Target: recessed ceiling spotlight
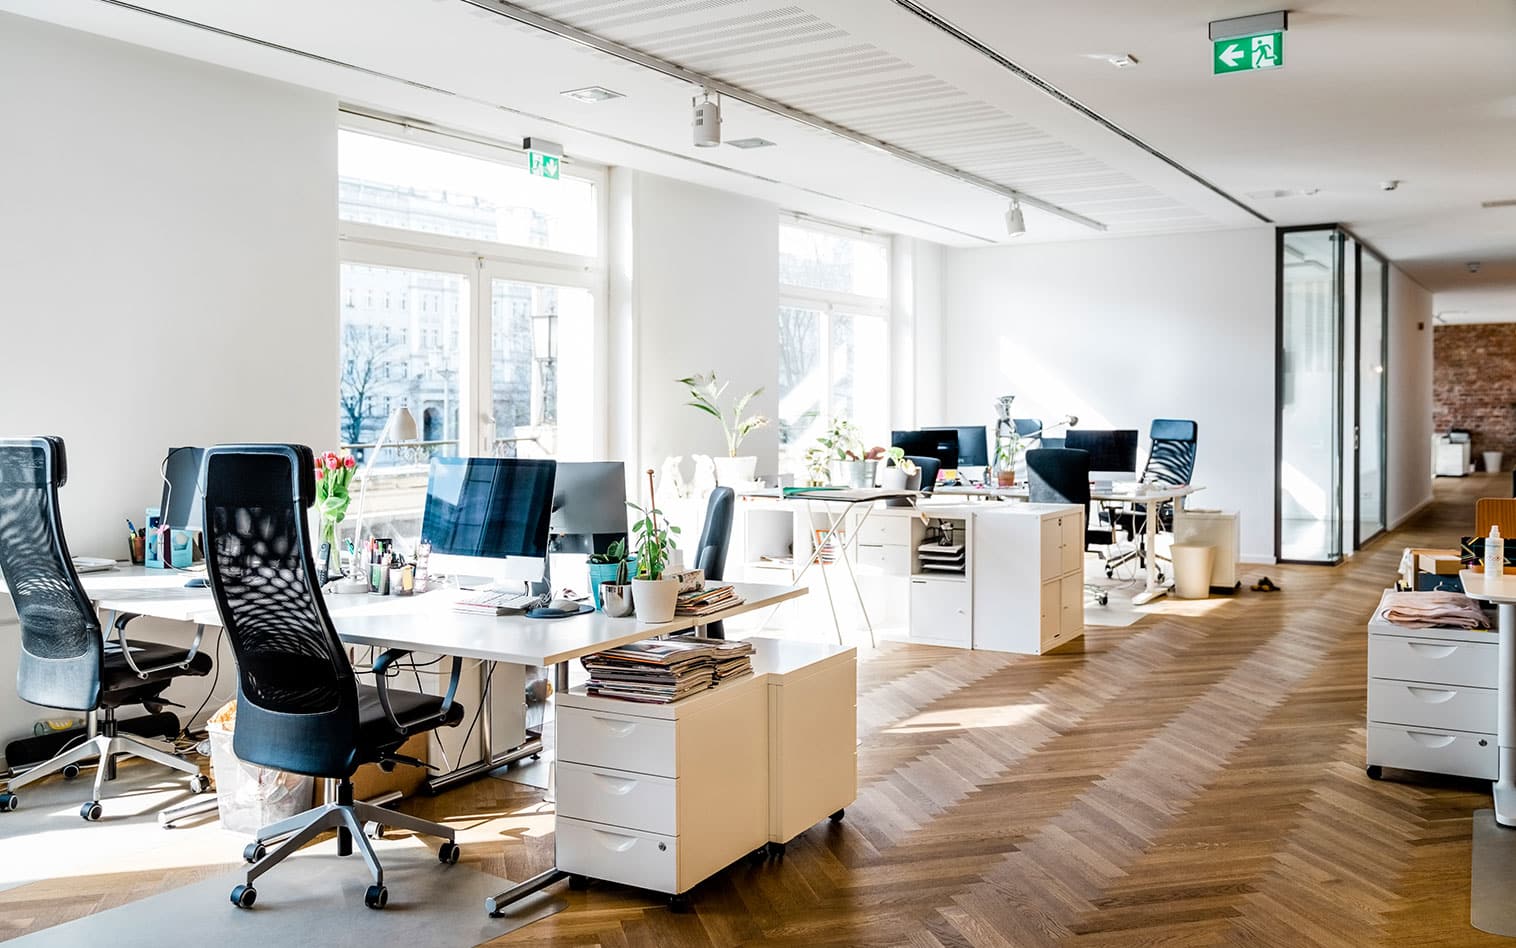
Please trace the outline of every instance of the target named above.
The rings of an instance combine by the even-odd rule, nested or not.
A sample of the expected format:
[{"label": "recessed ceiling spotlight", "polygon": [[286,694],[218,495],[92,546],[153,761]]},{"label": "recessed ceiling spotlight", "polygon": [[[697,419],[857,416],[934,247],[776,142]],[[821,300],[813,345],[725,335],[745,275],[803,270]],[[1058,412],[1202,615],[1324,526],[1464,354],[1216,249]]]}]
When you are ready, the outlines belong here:
[{"label": "recessed ceiling spotlight", "polygon": [[1481,203],[1481,207],[1487,209],[1516,206],[1516,198],[1504,199],[1485,201]]},{"label": "recessed ceiling spotlight", "polygon": [[1468,273],[1473,274],[1479,273],[1482,265],[1480,261],[1470,261],[1465,264]]},{"label": "recessed ceiling spotlight", "polygon": [[1397,179],[1390,179],[1381,182],[1379,186],[1382,190],[1389,191],[1393,191],[1397,189],[1401,183],[1401,181]]},{"label": "recessed ceiling spotlight", "polygon": [[622,93],[597,85],[565,91],[559,94],[580,102],[592,104],[607,101],[612,99],[624,97]]},{"label": "recessed ceiling spotlight", "polygon": [[1126,54],[1120,54],[1107,57],[1106,61],[1112,66],[1118,68],[1128,68],[1133,67],[1139,64],[1139,60],[1133,55],[1128,53]]},{"label": "recessed ceiling spotlight", "polygon": [[1018,199],[1013,197],[1010,205],[1006,213],[1006,224],[1008,235],[1014,237],[1023,235],[1026,231],[1023,212]]},{"label": "recessed ceiling spotlight", "polygon": [[759,137],[750,137],[734,140],[730,140],[725,143],[731,146],[745,150],[776,146],[775,142]]},{"label": "recessed ceiling spotlight", "polygon": [[1301,188],[1297,189],[1268,189],[1245,192],[1245,196],[1255,199],[1272,199],[1302,196],[1313,196],[1319,192],[1319,188]]}]

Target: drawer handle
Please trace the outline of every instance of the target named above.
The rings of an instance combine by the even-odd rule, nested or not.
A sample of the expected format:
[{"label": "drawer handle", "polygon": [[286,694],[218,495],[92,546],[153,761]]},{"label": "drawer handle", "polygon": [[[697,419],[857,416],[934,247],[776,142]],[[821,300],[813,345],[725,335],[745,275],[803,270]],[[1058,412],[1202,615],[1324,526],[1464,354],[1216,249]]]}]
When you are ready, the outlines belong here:
[{"label": "drawer handle", "polygon": [[606,774],[594,773],[593,775],[605,784],[609,793],[618,796],[623,796],[627,794],[639,783],[634,779],[615,777]]},{"label": "drawer handle", "polygon": [[626,852],[635,845],[638,840],[637,837],[627,836],[596,830],[596,835],[604,847],[613,852]]},{"label": "drawer handle", "polygon": [[1451,735],[1412,731],[1405,732],[1417,743],[1430,748],[1441,748],[1450,745],[1456,739]]},{"label": "drawer handle", "polygon": [[1457,651],[1457,646],[1414,642],[1408,642],[1409,647],[1414,651],[1424,656],[1437,659],[1449,657]]},{"label": "drawer handle", "polygon": [[618,736],[625,736],[635,729],[636,725],[634,722],[595,715],[592,719],[605,725]]},{"label": "drawer handle", "polygon": [[1426,703],[1437,704],[1447,702],[1456,696],[1457,692],[1452,690],[1427,688],[1423,687],[1407,686],[1407,690],[1416,698]]}]

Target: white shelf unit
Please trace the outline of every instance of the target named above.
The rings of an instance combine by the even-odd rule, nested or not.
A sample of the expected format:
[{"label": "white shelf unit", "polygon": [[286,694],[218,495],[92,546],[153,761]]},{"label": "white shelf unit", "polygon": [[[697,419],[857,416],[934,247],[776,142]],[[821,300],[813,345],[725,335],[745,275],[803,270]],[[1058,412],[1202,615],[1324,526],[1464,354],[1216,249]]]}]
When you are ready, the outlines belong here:
[{"label": "white shelf unit", "polygon": [[1382,604],[1369,622],[1366,762],[1370,776],[1378,778],[1383,767],[1492,780],[1497,777],[1498,761],[1497,737],[1499,649],[1496,633],[1486,630],[1440,629],[1407,629],[1379,618]]},{"label": "white shelf unit", "polygon": [[[910,531],[910,641],[961,648],[973,648],[973,590],[969,580],[972,557],[967,551],[972,550],[976,518],[970,511],[960,508],[943,508],[929,512],[925,524],[919,515],[907,520]],[[964,567],[961,573],[930,571],[923,568],[922,546],[935,542],[938,530],[951,529],[953,545],[962,545],[966,552]]]},{"label": "white shelf unit", "polygon": [[1041,655],[1082,637],[1084,626],[1084,601],[1085,513],[1075,505],[1029,504],[991,504],[977,511],[973,522],[974,540],[971,557],[973,600],[973,648]]}]

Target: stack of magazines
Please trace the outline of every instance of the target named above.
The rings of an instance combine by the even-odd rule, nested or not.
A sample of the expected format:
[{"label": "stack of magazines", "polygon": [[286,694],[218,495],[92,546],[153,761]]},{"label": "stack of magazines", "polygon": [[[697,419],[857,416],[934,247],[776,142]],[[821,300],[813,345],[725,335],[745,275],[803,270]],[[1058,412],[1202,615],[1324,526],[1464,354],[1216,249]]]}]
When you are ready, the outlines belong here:
[{"label": "stack of magazines", "polygon": [[591,676],[585,690],[592,695],[656,704],[667,704],[706,690],[721,682],[750,672],[753,647],[747,642],[681,637],[667,640],[647,640],[628,644],[584,657],[582,663]]},{"label": "stack of magazines", "polygon": [[742,604],[743,600],[731,585],[719,585],[680,593],[676,605],[676,615],[698,617],[711,615],[736,605]]}]

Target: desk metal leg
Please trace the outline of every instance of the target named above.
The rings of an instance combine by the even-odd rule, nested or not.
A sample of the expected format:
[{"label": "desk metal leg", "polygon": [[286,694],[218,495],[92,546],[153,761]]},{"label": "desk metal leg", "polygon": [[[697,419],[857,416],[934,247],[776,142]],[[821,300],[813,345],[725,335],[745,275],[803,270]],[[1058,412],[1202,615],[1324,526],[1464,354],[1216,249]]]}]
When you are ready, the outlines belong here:
[{"label": "desk metal leg", "polygon": [[1497,723],[1498,777],[1492,788],[1496,824],[1507,827],[1516,827],[1516,603],[1498,603],[1498,696]]},{"label": "desk metal leg", "polygon": [[1145,504],[1145,541],[1147,546],[1146,557],[1146,586],[1144,591],[1133,597],[1133,605],[1142,605],[1162,597],[1168,592],[1167,587],[1159,583],[1157,577],[1157,544],[1159,503],[1150,499]]}]

